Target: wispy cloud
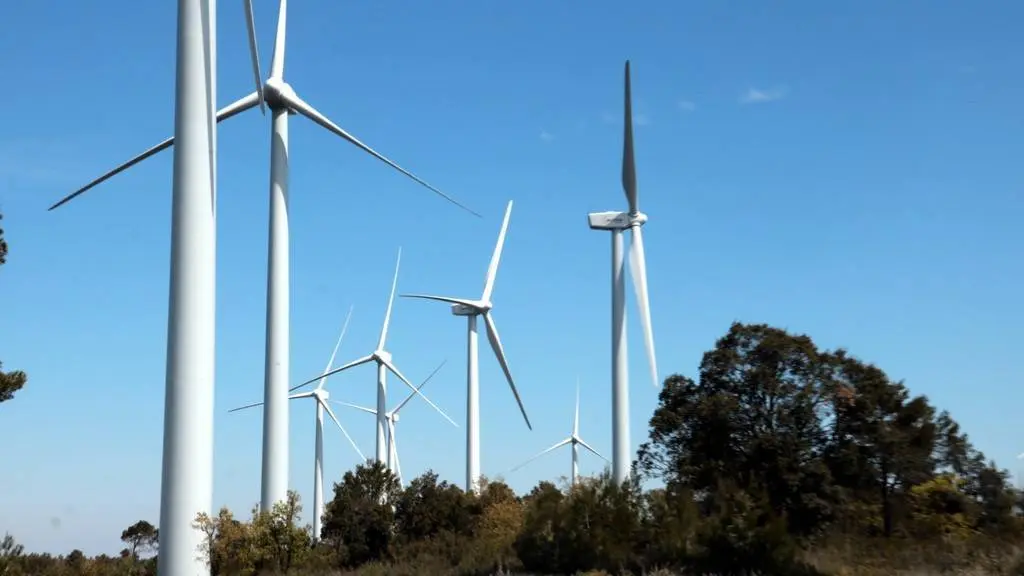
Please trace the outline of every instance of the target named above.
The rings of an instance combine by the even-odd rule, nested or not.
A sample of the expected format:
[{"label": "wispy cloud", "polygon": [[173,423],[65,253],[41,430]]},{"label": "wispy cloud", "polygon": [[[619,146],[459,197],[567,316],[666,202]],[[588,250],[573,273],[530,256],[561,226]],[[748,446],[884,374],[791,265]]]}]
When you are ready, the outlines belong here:
[{"label": "wispy cloud", "polygon": [[788,95],[788,89],[784,86],[779,86],[768,89],[749,88],[739,99],[740,104],[746,104],[765,103],[780,100]]},{"label": "wispy cloud", "polygon": [[684,100],[678,101],[678,107],[682,110],[688,112],[695,110],[696,104],[689,100]]},{"label": "wispy cloud", "polygon": [[555,138],[554,134],[542,129],[539,136],[541,140],[546,142],[551,141]]}]

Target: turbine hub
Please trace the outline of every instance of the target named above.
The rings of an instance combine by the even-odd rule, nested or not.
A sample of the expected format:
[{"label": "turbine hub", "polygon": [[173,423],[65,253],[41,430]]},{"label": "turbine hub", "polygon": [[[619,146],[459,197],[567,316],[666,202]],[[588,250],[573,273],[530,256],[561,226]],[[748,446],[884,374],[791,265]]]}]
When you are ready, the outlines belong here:
[{"label": "turbine hub", "polygon": [[315,389],[313,393],[320,401],[324,402],[328,400],[330,396],[329,392],[323,388],[318,388],[320,389]]},{"label": "turbine hub", "polygon": [[390,363],[392,359],[391,353],[385,350],[378,350],[374,352],[373,356],[380,362],[386,363]]},{"label": "turbine hub", "polygon": [[266,81],[263,87],[264,99],[267,105],[273,110],[288,109],[290,113],[295,113],[287,108],[286,99],[288,97],[294,97],[295,93],[291,86],[279,78],[272,77]]},{"label": "turbine hub", "polygon": [[392,413],[390,417],[393,423],[399,421],[399,414],[397,413]]}]

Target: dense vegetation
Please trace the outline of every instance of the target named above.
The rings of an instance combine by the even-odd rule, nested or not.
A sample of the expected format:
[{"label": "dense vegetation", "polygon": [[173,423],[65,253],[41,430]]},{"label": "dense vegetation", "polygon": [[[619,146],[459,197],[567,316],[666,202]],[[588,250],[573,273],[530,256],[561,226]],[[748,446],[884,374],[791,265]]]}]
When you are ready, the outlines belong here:
[{"label": "dense vegetation", "polygon": [[[23,371],[4,372],[2,360],[0,363],[0,404],[13,398],[14,394],[24,386],[27,380],[27,376]],[[0,227],[0,266],[6,263],[8,251],[8,244],[4,235],[3,227]],[[0,212],[0,223],[2,223],[3,216]]]},{"label": "dense vegetation", "polygon": [[[638,453],[633,480],[619,487],[606,476],[583,479],[573,486],[543,482],[521,497],[502,482],[485,482],[479,496],[466,493],[428,471],[401,490],[395,478],[379,464],[357,467],[335,483],[318,543],[300,521],[301,505],[295,493],[268,513],[253,512],[249,520],[238,519],[229,509],[196,517],[195,528],[205,534],[201,551],[214,575],[340,573],[417,575],[484,574],[505,571],[539,574],[608,573],[835,574],[1024,574],[1015,554],[1024,529],[1018,493],[1008,484],[1008,476],[974,447],[952,418],[875,367],[841,350],[820,351],[810,338],[763,325],[734,324],[702,359],[696,380],[676,374],[665,381],[647,438]],[[87,558],[78,550],[63,556],[24,554],[10,535],[0,543],[0,576],[25,576],[154,574],[158,530],[143,520],[124,530],[121,557]]]}]

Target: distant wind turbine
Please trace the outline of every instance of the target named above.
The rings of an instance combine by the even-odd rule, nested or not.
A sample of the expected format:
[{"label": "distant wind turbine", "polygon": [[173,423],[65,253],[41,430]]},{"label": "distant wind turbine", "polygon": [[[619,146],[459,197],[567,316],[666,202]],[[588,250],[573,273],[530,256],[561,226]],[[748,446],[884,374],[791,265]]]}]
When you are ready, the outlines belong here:
[{"label": "distant wind turbine", "polygon": [[[398,454],[396,432],[396,424],[399,419],[399,413],[404,406],[416,396],[416,392],[412,392],[400,403],[394,408],[384,413],[384,419],[387,424],[387,468],[395,474],[401,487],[404,487],[404,483]],[[377,416],[378,410],[342,401],[332,400],[334,403],[350,407]],[[442,362],[415,390],[420,391],[443,366],[446,362]]]},{"label": "distant wind turbine", "polygon": [[[310,392],[289,395],[289,399],[312,398],[315,403],[316,433],[315,437],[314,502],[313,539],[319,541],[322,527],[322,518],[324,514],[324,502],[323,489],[324,483],[323,460],[323,434],[324,410],[328,414],[341,431],[360,458],[360,464],[367,459],[328,405],[329,393],[324,387],[326,383],[326,377],[322,375],[316,388]],[[333,363],[338,350],[343,340],[352,314],[351,306],[340,335],[333,350],[324,372],[328,371]],[[263,401],[228,410],[234,412],[264,405]]]},{"label": "distant wind turbine", "polygon": [[453,315],[466,317],[468,324],[467,377],[467,467],[466,490],[476,492],[479,488],[480,470],[479,417],[479,382],[477,328],[477,316],[483,317],[492,349],[500,364],[510,388],[517,402],[528,428],[533,429],[512,377],[492,314],[493,305],[491,297],[508,227],[513,203],[509,200],[501,228],[488,269],[483,292],[478,300],[420,294],[403,294],[402,297],[416,298],[444,302],[450,304]]},{"label": "distant wind turbine", "polygon": [[[285,499],[288,485],[288,394],[290,325],[289,310],[289,234],[288,201],[289,160],[288,116],[293,113],[302,115],[449,201],[477,216],[478,214],[362,142],[329,119],[301,98],[284,79],[284,69],[287,10],[287,0],[280,0],[274,50],[269,78],[262,83],[251,0],[245,0],[245,4],[251,58],[256,88],[254,92],[217,111],[214,119],[218,123],[255,107],[269,106],[272,112],[266,338],[263,445],[261,509],[268,512],[274,503]],[[53,210],[117,174],[173,145],[175,140],[172,136],[102,175],[51,206]]]},{"label": "distant wind turbine", "polygon": [[645,255],[641,228],[647,221],[647,216],[639,211],[633,141],[630,74],[630,63],[626,60],[625,69],[624,143],[622,181],[629,206],[628,212],[614,211],[588,214],[590,229],[612,231],[612,349],[613,479],[618,484],[628,479],[630,464],[628,360],[626,337],[625,274],[624,265],[625,261],[623,231],[631,229],[632,243],[629,258],[651,376],[655,386],[659,386],[648,293]]},{"label": "distant wind turbine", "polygon": [[560,441],[522,463],[511,469],[510,472],[516,471],[537,459],[567,444],[571,445],[572,456],[570,482],[574,484],[578,481],[579,473],[578,459],[579,459],[578,447],[581,446],[596,456],[606,461],[609,461],[585,441],[581,437],[579,433],[579,382],[577,379],[576,396],[576,401],[572,432],[568,437]]},{"label": "distant wind turbine", "polygon": [[383,464],[387,459],[387,423],[385,418],[387,393],[386,388],[386,379],[388,370],[411,389],[414,395],[418,395],[453,425],[457,425],[449,416],[414,386],[393,363],[392,354],[385,349],[386,340],[391,317],[401,259],[401,249],[399,248],[391,290],[382,328],[377,345],[372,353],[339,367],[325,372],[319,377],[302,383],[288,390],[293,391],[309,384],[319,379],[333,375],[366,363],[373,362],[377,363],[377,412],[376,443],[376,459]]}]

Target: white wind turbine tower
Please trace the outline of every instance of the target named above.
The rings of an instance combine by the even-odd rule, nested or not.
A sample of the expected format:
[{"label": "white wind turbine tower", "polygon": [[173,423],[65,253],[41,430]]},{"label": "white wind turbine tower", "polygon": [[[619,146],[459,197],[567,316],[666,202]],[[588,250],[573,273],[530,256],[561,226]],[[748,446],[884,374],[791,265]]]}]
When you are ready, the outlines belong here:
[{"label": "white wind turbine tower", "polygon": [[480,470],[479,417],[479,382],[477,328],[477,317],[482,316],[486,326],[487,333],[493,352],[497,358],[529,429],[532,427],[512,377],[492,314],[493,304],[491,300],[496,275],[508,227],[513,203],[509,201],[496,245],[489,266],[482,295],[478,300],[420,294],[402,294],[403,297],[417,298],[444,302],[452,305],[452,313],[457,316],[465,316],[468,322],[467,375],[467,467],[466,490],[476,492],[479,487]]},{"label": "white wind turbine tower", "polygon": [[177,27],[174,135],[181,144],[173,159],[170,275],[161,490],[159,573],[171,576],[199,574],[207,568],[194,552],[201,538],[191,525],[197,513],[211,511],[213,491],[213,437],[215,361],[214,346],[215,327],[216,133],[214,125],[214,107],[216,99],[216,3],[209,0],[177,0]]},{"label": "white wind turbine tower", "polygon": [[[404,487],[404,483],[397,449],[396,424],[399,420],[399,411],[416,396],[416,392],[412,392],[400,403],[394,408],[384,413],[384,418],[387,424],[387,468],[395,474],[401,487]],[[379,412],[375,409],[337,400],[331,400],[335,403],[357,409],[376,416]],[[421,390],[443,366],[445,362],[442,362],[426,379],[417,386],[415,390]]]},{"label": "white wind turbine tower", "polygon": [[288,390],[293,391],[315,381],[369,362],[375,362],[377,366],[377,411],[376,442],[376,460],[382,463],[386,463],[387,457],[387,423],[385,419],[387,394],[386,387],[386,379],[388,370],[392,373],[417,395],[418,395],[453,425],[458,426],[451,418],[412,384],[393,363],[392,354],[385,349],[386,340],[393,306],[401,258],[401,249],[399,249],[393,281],[382,328],[377,345],[372,353],[334,369],[327,371],[319,377],[302,383]]},{"label": "white wind turbine tower", "polygon": [[[288,399],[311,398],[315,401],[315,428],[314,504],[313,533],[314,540],[319,540],[321,532],[324,504],[323,489],[324,483],[323,460],[323,426],[325,410],[349,442],[360,458],[360,462],[365,462],[366,458],[342,424],[328,405],[329,393],[324,387],[327,377],[321,377],[317,386],[313,391],[309,392],[290,395]],[[325,369],[325,373],[330,369],[347,330],[352,311],[351,306],[338,339]],[[228,410],[234,412],[264,405],[263,401]]]},{"label": "white wind turbine tower", "polygon": [[[269,106],[272,113],[266,339],[261,510],[270,510],[274,502],[281,501],[286,497],[288,469],[288,413],[287,409],[289,362],[289,241],[288,196],[289,154],[288,145],[288,115],[298,113],[344,139],[432,191],[475,215],[479,215],[357,139],[303,100],[284,79],[285,35],[287,15],[287,0],[280,0],[278,18],[270,76],[263,84],[261,79],[251,0],[245,0],[250,48],[256,91],[228,105],[216,113],[216,123],[255,107]],[[99,177],[50,207],[53,210],[113,176],[173,145],[175,138],[169,138]]]},{"label": "white wind turbine tower", "polygon": [[639,210],[633,144],[630,75],[630,63],[626,60],[625,69],[624,143],[622,180],[629,207],[628,212],[613,211],[588,214],[590,229],[611,231],[612,241],[612,394],[613,416],[613,479],[619,484],[628,478],[631,463],[629,429],[628,356],[626,341],[625,276],[623,231],[630,228],[632,235],[631,251],[629,258],[651,376],[657,388],[658,384],[656,361],[648,295],[645,255],[641,230],[648,217]]},{"label": "white wind turbine tower", "polygon": [[537,459],[567,444],[571,445],[572,455],[570,482],[576,484],[579,474],[579,468],[578,464],[579,454],[578,447],[581,446],[593,454],[607,462],[608,460],[585,441],[581,437],[579,433],[579,382],[577,381],[575,409],[572,432],[568,437],[560,441],[510,470],[510,472],[516,471]]}]

